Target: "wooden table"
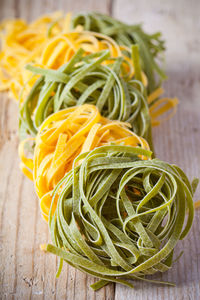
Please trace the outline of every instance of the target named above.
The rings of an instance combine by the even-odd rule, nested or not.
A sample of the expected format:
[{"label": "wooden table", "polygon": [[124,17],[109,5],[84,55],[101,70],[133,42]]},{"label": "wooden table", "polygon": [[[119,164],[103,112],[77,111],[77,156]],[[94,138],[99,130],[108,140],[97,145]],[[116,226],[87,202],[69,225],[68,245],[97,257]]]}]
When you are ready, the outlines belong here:
[{"label": "wooden table", "polygon": [[[184,248],[184,254],[171,270],[164,274],[154,276],[154,278],[176,282],[176,287],[153,285],[142,282],[135,282],[135,289],[131,289],[118,285],[111,284],[95,293],[89,287],[95,280],[66,265],[64,266],[60,279],[55,279],[57,263],[55,256],[43,253],[39,248],[40,244],[50,241],[47,225],[41,218],[38,202],[31,182],[22,175],[19,169],[19,161],[17,153],[18,138],[17,133],[18,124],[17,115],[17,104],[8,98],[6,94],[0,94],[0,101],[0,162],[1,230],[1,246],[0,250],[1,260],[1,291],[2,299],[80,299],[113,299],[117,300],[126,299],[149,299],[156,300],[167,299],[196,300],[200,299],[200,217],[200,210],[197,211],[191,232],[184,241],[180,241],[176,251],[177,255]],[[74,11],[85,10],[94,10],[110,14],[124,21],[137,23],[143,21],[145,29],[151,32],[161,30],[167,42],[166,65],[169,80],[165,84],[167,95],[176,96],[180,99],[179,109],[175,117],[158,128],[153,130],[157,156],[167,161],[176,163],[185,170],[189,177],[199,176],[200,156],[199,152],[200,146],[200,104],[199,100],[200,80],[200,42],[199,38],[200,26],[200,1],[196,0],[189,1],[185,0],[155,1],[142,0],[138,1],[128,0],[89,0],[85,1],[55,0],[0,0],[0,18],[22,17],[28,19],[33,19],[44,13],[56,10]],[[199,188],[195,196],[195,200],[199,199]]]}]

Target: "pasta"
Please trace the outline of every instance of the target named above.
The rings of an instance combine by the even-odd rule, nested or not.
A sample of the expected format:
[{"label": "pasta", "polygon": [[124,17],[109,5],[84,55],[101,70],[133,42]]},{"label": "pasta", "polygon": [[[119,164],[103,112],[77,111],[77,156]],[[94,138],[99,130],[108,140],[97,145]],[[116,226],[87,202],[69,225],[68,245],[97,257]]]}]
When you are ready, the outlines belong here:
[{"label": "pasta", "polygon": [[120,71],[123,61],[122,57],[116,58],[113,62],[113,58],[108,66],[101,63],[108,61],[110,55],[109,51],[105,50],[85,56],[83,50],[80,48],[67,64],[63,65],[59,70],[48,70],[28,65],[28,69],[37,74],[43,75],[37,81],[23,105],[20,114],[20,126],[21,132],[27,131],[28,134],[35,135],[39,127],[48,115],[59,110],[76,105],[81,105],[85,103],[95,104],[103,116],[110,119],[124,121],[131,123],[134,133],[147,139],[151,147],[151,124],[147,100],[145,96],[145,92],[144,87],[140,81],[136,80],[125,81],[120,75]]},{"label": "pasta", "polygon": [[[39,66],[53,69],[57,69],[65,63],[68,62],[73,55],[79,48],[83,48],[87,54],[97,52],[102,50],[109,49],[112,57],[116,57],[123,56],[125,60],[123,67],[123,72],[126,77],[132,78],[134,74],[134,70],[130,56],[130,49],[126,49],[127,54],[124,54],[124,48],[120,46],[112,39],[102,34],[88,31],[77,30],[69,32],[69,20],[70,14],[68,14],[66,18],[61,17],[57,12],[51,16],[45,16],[28,26],[24,21],[20,20],[12,21],[8,21],[2,24],[2,28],[5,32],[2,36],[2,40],[3,48],[0,55],[1,69],[0,78],[2,82],[0,90],[5,90],[9,88],[11,92],[11,96],[22,102],[24,98],[20,97],[20,92],[22,88],[24,88],[23,95],[28,93],[33,85],[36,79],[32,77],[30,72],[24,68],[25,64],[32,62]],[[144,73],[142,75],[144,84],[147,85],[147,79]]]},{"label": "pasta", "polygon": [[[149,160],[140,160],[139,156],[143,155],[150,157],[152,153],[147,150],[126,146],[103,146],[77,157],[74,161],[73,168],[60,182],[54,190],[53,199],[49,216],[49,224],[53,245],[44,246],[46,250],[57,255],[63,260],[80,270],[101,279],[91,287],[95,290],[110,282],[118,282],[129,286],[133,286],[126,279],[135,279],[148,280],[143,276],[159,272],[164,272],[171,268],[173,261],[173,250],[179,240],[186,236],[191,227],[194,213],[193,200],[193,190],[186,176],[180,168],[157,159]],[[55,199],[58,201],[56,211],[52,210]],[[58,268],[58,275],[62,269]],[[80,160],[80,165],[76,166]],[[186,218],[186,209],[188,213]]]},{"label": "pasta", "polygon": [[[48,115],[61,109],[85,103],[95,104],[102,115],[110,119],[124,121],[131,123],[133,130],[136,134],[145,138],[153,149],[151,138],[151,121],[153,125],[157,125],[161,122],[156,118],[164,112],[176,107],[177,99],[170,99],[166,98],[162,100],[158,98],[159,94],[163,90],[159,90],[148,98],[149,104],[149,108],[145,94],[144,87],[139,80],[135,79],[125,81],[121,75],[121,70],[123,63],[123,58],[118,56],[115,60],[111,59],[109,64],[110,53],[105,50],[85,56],[83,51],[80,47],[69,62],[61,67],[57,70],[44,69],[30,65],[26,67],[37,75],[42,75],[36,82],[26,100],[21,108],[20,119],[20,129],[22,138],[25,131],[29,134],[34,135],[37,133],[37,129]],[[159,107],[161,102],[165,102],[165,106]],[[152,121],[150,118],[149,110],[152,116]],[[139,60],[134,58],[136,63]]]},{"label": "pasta", "polygon": [[167,78],[166,77],[165,72],[161,69],[157,61],[159,59],[159,55],[165,50],[164,42],[161,37],[161,33],[158,32],[150,35],[144,32],[140,24],[129,25],[119,21],[109,16],[99,13],[91,12],[93,13],[87,12],[89,13],[79,13],[73,16],[71,23],[71,28],[75,28],[80,25],[85,30],[93,31],[102,33],[114,39],[117,43],[123,47],[130,47],[134,44],[138,44],[140,53],[142,68],[147,76],[149,84],[148,85],[148,90],[151,94],[160,84],[156,78],[157,76],[161,81]]},{"label": "pasta", "polygon": [[167,77],[160,64],[160,55],[165,49],[160,33],[146,34],[140,25],[128,25],[103,14],[95,13],[79,13],[71,18],[71,14],[64,15],[58,12],[40,18],[29,24],[22,20],[6,20],[0,23],[1,50],[0,55],[0,91],[9,90],[11,97],[19,101],[19,133],[21,140],[18,150],[21,161],[20,167],[23,173],[34,182],[35,189],[39,199],[42,215],[49,224],[53,245],[43,245],[41,248],[59,256],[60,262],[57,277],[61,272],[63,260],[80,270],[101,279],[91,286],[95,291],[112,281],[133,287],[129,280],[138,280],[155,281],[146,279],[146,275],[167,271],[173,265],[173,250],[179,240],[185,238],[191,227],[195,208],[200,205],[198,200],[193,206],[193,195],[198,183],[196,178],[191,184],[181,168],[153,158],[153,145],[151,133],[152,126],[157,126],[175,113],[178,102],[177,98],[160,97],[164,91],[160,83]]},{"label": "pasta", "polygon": [[[0,28],[0,37],[2,41],[2,50],[0,54],[0,81],[1,79],[0,91],[10,89],[10,96],[18,101],[23,102],[36,80],[37,76],[32,76],[30,71],[24,68],[26,64],[31,62],[40,67],[45,68],[57,69],[65,63],[68,62],[73,55],[80,47],[84,49],[87,54],[96,52],[105,49],[109,49],[111,57],[124,57],[123,68],[123,75],[130,80],[134,75],[134,69],[131,58],[130,50],[130,46],[136,42],[138,43],[142,61],[142,67],[148,75],[147,77],[142,71],[142,80],[144,85],[148,87],[149,92],[158,93],[155,84],[152,85],[153,78],[150,69],[158,69],[153,57],[157,56],[156,52],[157,46],[154,45],[157,35],[153,35],[149,36],[143,33],[139,26],[128,27],[119,22],[106,16],[94,14],[92,18],[97,18],[97,23],[106,22],[103,26],[92,28],[101,32],[100,27],[105,29],[105,25],[108,21],[107,27],[112,26],[112,30],[115,34],[111,34],[116,40],[116,30],[120,24],[120,33],[123,27],[123,36],[125,37],[124,33],[132,30],[133,36],[138,35],[139,39],[131,39],[127,44],[128,38],[124,39],[124,45],[121,39],[117,39],[120,46],[110,37],[104,34],[90,31],[83,31],[81,27],[83,16],[75,17],[72,21],[72,32],[70,29],[71,14],[69,13],[65,16],[61,13],[57,12],[40,18],[32,23],[28,24],[22,20],[8,20],[1,23]],[[168,115],[167,119],[176,112],[177,98],[162,98],[156,103],[157,107],[158,103],[162,106],[156,111],[156,115],[172,110],[172,114]],[[88,28],[94,23],[85,19],[84,28]],[[152,120],[152,125],[159,125],[165,118],[159,120]],[[88,19],[92,17],[88,14],[86,18]],[[158,45],[162,46],[160,40]],[[154,50],[154,54],[149,53]],[[164,49],[161,46],[160,51]],[[101,17],[101,22],[98,21]]]},{"label": "pasta", "polygon": [[49,40],[63,31],[69,31],[70,13],[66,17],[61,13],[57,12],[50,15],[45,15],[33,22],[29,24],[23,20],[20,19],[6,20],[0,23],[0,37],[1,41],[0,64],[0,91],[6,90],[10,89],[10,96],[18,101],[20,90],[26,82],[26,89],[32,87],[33,82],[30,77],[30,73],[24,70],[24,66],[29,62],[34,62],[40,63],[39,59],[45,46]]},{"label": "pasta", "polygon": [[95,106],[85,104],[81,106],[65,109],[53,114],[43,122],[35,139],[34,160],[29,159],[25,156],[24,149],[25,143],[31,139],[22,141],[19,147],[19,153],[22,163],[21,168],[25,175],[34,181],[35,188],[40,201],[41,210],[44,217],[47,221],[51,200],[52,191],[55,186],[64,175],[71,170],[74,158],[79,154],[89,151],[97,147],[111,143],[129,145],[135,147],[141,147],[144,149],[149,149],[147,142],[142,138],[133,133],[129,128],[129,124],[116,121],[111,121],[102,117]]},{"label": "pasta", "polygon": [[[78,23],[70,29],[71,14],[70,13],[65,16],[61,13],[57,12],[40,18],[32,23],[28,24],[22,20],[7,20],[1,23],[0,28],[0,37],[2,41],[2,50],[0,54],[0,79],[1,81],[0,90],[5,90],[9,89],[11,97],[23,102],[29,93],[35,82],[38,76],[32,76],[31,72],[23,67],[27,64],[31,62],[36,66],[43,68],[57,69],[70,60],[73,55],[80,47],[84,49],[85,53],[89,54],[103,50],[109,49],[111,57],[123,57],[122,70],[123,77],[129,79],[133,78],[135,70],[131,57],[130,43],[126,46],[121,44],[120,46],[110,37],[104,34],[90,31],[84,31],[82,27],[78,22],[76,17],[72,20],[72,24]],[[176,112],[177,99],[168,98],[154,99],[156,102],[151,109],[152,121],[152,125],[159,125],[163,120],[167,119]],[[141,80],[145,86],[152,84],[148,80],[145,74],[141,72],[142,75]],[[138,41],[142,62],[142,69],[144,69],[144,55],[141,54],[141,43]],[[166,118],[156,118],[167,111],[172,111]],[[159,89],[148,95],[151,99],[155,93],[160,96]],[[101,16],[103,22],[105,16]],[[150,40],[155,38],[149,36]],[[133,45],[136,42],[132,40]],[[156,108],[156,112],[152,111]]]}]

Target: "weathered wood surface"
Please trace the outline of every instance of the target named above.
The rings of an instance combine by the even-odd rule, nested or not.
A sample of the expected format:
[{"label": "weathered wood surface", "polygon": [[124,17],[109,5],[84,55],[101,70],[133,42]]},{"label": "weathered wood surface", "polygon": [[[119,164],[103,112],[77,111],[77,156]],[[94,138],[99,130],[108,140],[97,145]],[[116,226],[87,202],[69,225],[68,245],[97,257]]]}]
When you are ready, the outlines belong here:
[{"label": "weathered wood surface", "polygon": [[[0,298],[5,299],[80,299],[113,299],[117,300],[126,299],[151,299],[155,300],[166,299],[196,300],[200,299],[200,210],[196,212],[194,224],[189,236],[185,240],[180,242],[176,254],[183,248],[185,253],[175,265],[173,269],[162,275],[153,276],[158,279],[173,281],[178,285],[174,287],[158,286],[136,281],[134,290],[117,285],[110,285],[95,293],[88,287],[95,280],[65,265],[59,279],[55,279],[55,275],[57,262],[54,256],[42,253],[39,248],[40,244],[49,241],[48,227],[41,218],[37,199],[31,182],[21,174],[18,166],[17,147],[18,143],[17,132],[18,125],[17,116],[17,106],[15,102],[8,99],[6,94],[0,94],[0,100],[0,207],[1,215],[0,224],[1,228],[0,237]],[[199,137],[200,129],[200,102],[199,98],[200,78],[200,42],[199,38],[200,26],[199,12],[200,4],[198,0],[189,1],[185,0],[155,1],[110,0],[84,1],[48,0],[44,1],[38,0],[0,0],[0,19],[11,17],[22,17],[28,19],[33,19],[43,13],[61,9],[66,11],[93,10],[109,13],[122,20],[129,22],[143,22],[145,27],[149,32],[161,30],[167,42],[166,66],[169,79],[165,86],[168,95],[176,95],[180,100],[178,112],[173,119],[159,127],[154,129],[154,135],[157,157],[177,164],[185,170],[189,177],[199,176],[200,162],[200,141]],[[199,199],[199,188],[194,199]]]}]

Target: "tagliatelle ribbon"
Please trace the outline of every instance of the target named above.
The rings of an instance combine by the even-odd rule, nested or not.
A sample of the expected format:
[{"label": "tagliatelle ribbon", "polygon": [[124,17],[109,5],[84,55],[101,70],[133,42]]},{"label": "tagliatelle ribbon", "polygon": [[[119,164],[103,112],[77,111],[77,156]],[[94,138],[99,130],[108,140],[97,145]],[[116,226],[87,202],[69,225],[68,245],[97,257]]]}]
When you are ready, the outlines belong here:
[{"label": "tagliatelle ribbon", "polygon": [[[47,219],[51,202],[51,197],[52,191],[55,186],[64,175],[71,170],[73,161],[78,154],[87,152],[97,147],[108,144],[120,144],[129,145],[135,147],[141,147],[144,149],[149,149],[148,143],[142,138],[131,132],[129,124],[117,121],[111,121],[102,117],[95,106],[86,104],[81,106],[65,109],[53,114],[46,119],[41,126],[35,140],[34,156],[33,160],[26,158],[24,150],[25,143],[30,141],[30,139],[22,141],[19,146],[19,154],[21,161],[21,168],[25,175],[33,179],[38,196],[41,200],[40,204],[43,216]],[[143,159],[146,159],[144,155]]]},{"label": "tagliatelle ribbon", "polygon": [[[113,145],[100,147],[77,157],[74,161],[73,168],[60,182],[54,190],[49,219],[49,225],[53,245],[43,246],[46,250],[60,257],[62,267],[62,260],[82,271],[101,279],[100,281],[92,285],[92,289],[98,289],[110,282],[118,282],[132,287],[127,279],[135,280],[139,279],[149,281],[143,276],[169,270],[173,262],[173,250],[179,240],[185,238],[191,227],[194,213],[192,188],[185,174],[178,167],[156,159],[143,161],[139,158],[144,155],[150,157],[151,153],[144,149],[127,146],[119,146]],[[57,207],[54,213],[54,206],[56,200]],[[58,270],[58,276],[61,270],[61,266]]]},{"label": "tagliatelle ribbon", "polygon": [[[164,89],[160,87],[161,88],[158,88],[148,96],[147,101],[148,99],[149,110],[149,114],[150,112],[152,126],[158,126],[163,122],[173,117],[176,112],[177,108],[177,106],[179,102],[177,98],[167,98],[169,97],[160,98],[160,96],[164,93]],[[167,112],[171,112],[166,116],[164,118],[163,114]],[[159,119],[157,118],[161,116],[163,117]]]},{"label": "tagliatelle ribbon", "polygon": [[[125,81],[121,75],[121,69],[124,61],[122,57],[114,59],[110,57],[110,53],[107,49],[99,52],[86,55],[80,47],[69,62],[61,67],[57,70],[45,69],[29,65],[26,67],[34,73],[41,76],[35,84],[21,108],[20,117],[20,129],[26,130],[29,134],[33,135],[37,133],[38,128],[48,115],[61,109],[77,105],[88,103],[96,105],[103,116],[113,120],[125,121],[131,124],[135,133],[150,141],[150,129],[151,125],[147,101],[144,92],[144,87],[140,81],[136,80]],[[110,64],[104,66],[104,62],[110,62]]]},{"label": "tagliatelle ribbon", "polygon": [[[80,31],[77,29],[76,31],[72,31],[65,33],[59,35],[50,40],[42,54],[41,61],[41,65],[47,68],[58,69],[62,65],[69,61],[79,48],[82,48],[85,52],[87,54],[95,53],[104,50],[110,50],[110,56],[114,58],[119,57],[124,57],[123,70],[124,77],[131,78],[134,76],[134,67],[131,59],[129,54],[124,54],[126,48],[126,52],[129,53],[130,49],[118,45],[114,40],[107,36],[99,33],[88,31]],[[147,79],[144,73],[142,71],[142,79],[145,86],[148,84]]]},{"label": "tagliatelle ribbon", "polygon": [[27,138],[19,143],[18,150],[19,156],[21,160],[20,164],[20,168],[21,170],[24,174],[27,177],[31,180],[33,180],[33,173],[32,175],[33,167],[33,160],[32,158],[28,158],[25,153],[25,145],[31,141],[35,141],[35,138]]},{"label": "tagliatelle ribbon", "polygon": [[140,24],[126,24],[110,16],[99,13],[93,12],[86,12],[82,13],[78,13],[72,16],[71,28],[76,28],[77,26],[81,26],[83,30],[92,31],[98,32],[106,35],[114,39],[119,46],[130,48],[134,44],[138,44],[140,53],[141,61],[142,68],[147,76],[148,80],[148,92],[150,93],[154,91],[160,84],[162,80],[166,79],[166,75],[164,71],[158,62],[162,58],[162,54],[165,49],[164,41],[162,40],[162,36],[160,32],[149,34],[145,32]]},{"label": "tagliatelle ribbon", "polygon": [[[125,43],[126,46],[120,43],[120,46],[110,37],[104,34],[88,31],[83,31],[81,25],[77,23],[76,31],[70,31],[70,23],[71,13],[67,14],[65,18],[61,13],[55,13],[51,15],[44,16],[32,23],[28,24],[22,20],[10,20],[2,22],[0,28],[0,35],[2,42],[2,50],[0,54],[0,77],[1,83],[0,90],[5,90],[9,89],[12,96],[17,100],[23,102],[25,98],[36,81],[37,77],[31,75],[30,71],[24,69],[25,64],[32,62],[37,66],[45,68],[57,69],[65,63],[69,61],[74,54],[80,47],[84,49],[86,54],[94,53],[102,50],[109,49],[111,57],[123,57],[124,59],[122,71],[125,77],[129,79],[133,77],[135,72],[133,63],[130,56],[130,44]],[[156,126],[161,122],[170,118],[176,111],[177,99],[165,98],[159,100],[150,111],[152,118],[152,124]],[[173,111],[165,118],[158,119],[156,118],[167,111]],[[142,81],[147,87],[148,80],[142,71]],[[144,68],[148,66],[143,63]],[[141,46],[140,51],[144,50]],[[19,92],[23,89],[23,93]],[[105,18],[102,15],[102,20]],[[140,42],[138,41],[140,47]]]},{"label": "tagliatelle ribbon", "polygon": [[65,18],[61,12],[57,12],[49,15],[43,16],[33,22],[28,24],[24,20],[18,19],[6,20],[0,23],[0,37],[1,41],[0,64],[0,91],[9,89],[11,93],[11,96],[18,100],[20,91],[24,84],[28,81],[29,90],[32,85],[30,78],[30,72],[24,71],[24,67],[27,63],[34,62],[39,63],[39,59],[43,50],[51,37],[58,35],[62,31],[69,32],[69,23],[71,14],[67,14]]},{"label": "tagliatelle ribbon", "polygon": [[194,206],[195,208],[199,208],[200,206],[200,200],[194,202]]},{"label": "tagliatelle ribbon", "polygon": [[[38,66],[46,68],[57,69],[70,60],[70,59],[79,48],[83,48],[86,54],[94,53],[102,50],[109,49],[112,57],[124,57],[125,61],[123,65],[123,72],[126,77],[132,78],[134,74],[134,70],[131,59],[126,55],[123,54],[123,47],[118,46],[114,40],[102,34],[88,31],[77,30],[69,32],[69,21],[65,22],[69,19],[70,14],[68,14],[66,18],[61,18],[61,14],[55,13],[54,15],[41,18],[42,19],[29,25],[20,20],[12,21],[5,21],[2,25],[2,32],[1,36],[2,42],[2,50],[0,54],[0,67],[1,65],[0,79],[2,83],[0,90],[5,90],[9,88],[13,97],[17,100],[24,101],[20,96],[20,90],[24,87],[23,95],[28,93],[37,78],[31,78],[31,73],[23,68],[28,62],[34,62]],[[143,72],[142,76],[144,84],[147,85],[147,78]],[[51,23],[54,24],[50,36],[49,33],[48,28]],[[62,27],[58,15],[64,23]]]}]

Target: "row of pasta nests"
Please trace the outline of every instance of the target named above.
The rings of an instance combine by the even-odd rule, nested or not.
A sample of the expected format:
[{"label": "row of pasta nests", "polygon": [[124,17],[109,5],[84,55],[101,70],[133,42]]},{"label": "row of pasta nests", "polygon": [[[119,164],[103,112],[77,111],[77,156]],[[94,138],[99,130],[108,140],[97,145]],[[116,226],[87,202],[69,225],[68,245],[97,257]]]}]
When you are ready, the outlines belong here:
[{"label": "row of pasta nests", "polygon": [[[70,24],[71,14],[69,13],[63,17],[61,13],[55,13],[40,18],[32,23],[28,24],[22,20],[8,20],[2,23],[0,27],[0,36],[2,43],[2,49],[0,53],[0,91],[9,90],[11,97],[22,102],[24,101],[38,77],[32,75],[32,73],[24,68],[25,64],[32,63],[43,68],[58,69],[60,66],[69,61],[79,47],[83,48],[86,54],[97,52],[102,50],[109,49],[111,57],[115,58],[121,56],[124,58],[123,69],[123,75],[131,79],[134,75],[134,67],[131,59],[127,53],[130,53],[130,49],[124,46],[120,46],[111,38],[102,34],[83,30],[81,26],[78,26],[75,31],[70,31]],[[164,91],[162,88],[158,88],[149,96],[150,112],[153,126],[157,126],[163,121],[170,118],[175,113],[178,102],[177,98],[160,97]],[[143,71],[142,76],[143,85],[148,86],[148,80]],[[169,112],[166,117],[158,118],[166,112]],[[159,97],[155,104],[152,102]]]}]

